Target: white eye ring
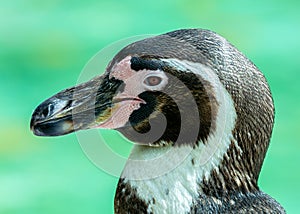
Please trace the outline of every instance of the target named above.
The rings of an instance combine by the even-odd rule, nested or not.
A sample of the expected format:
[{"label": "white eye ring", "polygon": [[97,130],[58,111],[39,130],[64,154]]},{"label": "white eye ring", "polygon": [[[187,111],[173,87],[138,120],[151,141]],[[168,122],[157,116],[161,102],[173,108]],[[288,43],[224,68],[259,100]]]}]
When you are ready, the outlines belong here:
[{"label": "white eye ring", "polygon": [[162,80],[162,78],[158,76],[147,76],[149,77],[145,78],[144,83],[145,84],[148,86],[156,86],[160,84]]},{"label": "white eye ring", "polygon": [[147,74],[144,79],[142,84],[143,84],[145,88],[152,91],[157,90],[161,90],[167,85],[168,81],[168,79],[164,72],[157,70],[158,71],[153,71]]}]

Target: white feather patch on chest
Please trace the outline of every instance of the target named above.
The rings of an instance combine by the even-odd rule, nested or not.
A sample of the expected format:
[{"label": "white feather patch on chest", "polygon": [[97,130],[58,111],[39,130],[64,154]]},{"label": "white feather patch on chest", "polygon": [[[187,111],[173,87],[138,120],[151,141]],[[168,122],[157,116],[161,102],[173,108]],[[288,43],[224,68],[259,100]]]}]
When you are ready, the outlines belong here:
[{"label": "white feather patch on chest", "polygon": [[216,127],[215,132],[210,134],[205,145],[199,141],[199,146],[193,149],[191,145],[186,145],[178,147],[174,147],[170,146],[162,147],[135,146],[123,171],[122,176],[129,185],[137,191],[138,197],[148,203],[148,212],[159,213],[189,213],[193,200],[201,194],[201,190],[198,184],[204,179],[209,178],[210,172],[214,169],[218,170],[218,167],[231,143],[234,139],[232,135],[232,131],[235,125],[236,115],[233,100],[217,76],[211,69],[204,65],[187,61],[180,61],[176,59],[164,59],[164,61],[186,72],[192,72],[208,82],[212,85],[215,92],[215,96],[219,105],[216,120]]}]

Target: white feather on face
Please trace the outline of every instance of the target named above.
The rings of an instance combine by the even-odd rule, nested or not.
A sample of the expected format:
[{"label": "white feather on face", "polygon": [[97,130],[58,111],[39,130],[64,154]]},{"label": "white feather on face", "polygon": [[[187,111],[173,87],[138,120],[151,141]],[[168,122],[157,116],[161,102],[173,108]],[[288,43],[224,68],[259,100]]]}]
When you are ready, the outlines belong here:
[{"label": "white feather on face", "polygon": [[[186,213],[190,211],[192,201],[202,192],[198,184],[204,179],[208,179],[211,171],[218,168],[231,143],[234,139],[232,135],[232,131],[235,125],[236,115],[233,100],[214,72],[209,68],[201,64],[173,59],[162,60],[174,66],[184,68],[183,72],[192,72],[210,83],[213,87],[217,101],[219,105],[216,120],[216,128],[214,132],[209,134],[206,144],[201,143],[193,149],[191,145],[185,145],[178,147],[167,146],[160,148],[154,148],[142,146],[135,146],[123,172],[122,176],[132,189],[136,189],[138,197],[148,203],[148,211],[155,213]],[[152,202],[154,197],[155,203]]]}]

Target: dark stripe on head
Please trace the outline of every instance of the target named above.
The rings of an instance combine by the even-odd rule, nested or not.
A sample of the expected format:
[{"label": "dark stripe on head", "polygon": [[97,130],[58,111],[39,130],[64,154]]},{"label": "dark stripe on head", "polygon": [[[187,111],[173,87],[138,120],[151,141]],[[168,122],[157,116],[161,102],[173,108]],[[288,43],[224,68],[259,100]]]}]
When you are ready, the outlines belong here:
[{"label": "dark stripe on head", "polygon": [[131,63],[131,69],[136,70],[134,71],[144,70],[142,69],[151,70],[162,70],[163,64],[161,61],[153,59],[137,57],[132,57],[130,61]]}]

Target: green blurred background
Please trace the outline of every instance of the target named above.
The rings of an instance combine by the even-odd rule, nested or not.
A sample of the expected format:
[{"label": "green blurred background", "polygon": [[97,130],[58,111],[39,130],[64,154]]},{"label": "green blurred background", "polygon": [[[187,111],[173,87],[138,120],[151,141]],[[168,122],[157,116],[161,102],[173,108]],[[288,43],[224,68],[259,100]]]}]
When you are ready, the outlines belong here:
[{"label": "green blurred background", "polygon": [[[74,134],[53,138],[44,138],[33,136],[29,129],[29,121],[33,110],[42,101],[60,90],[75,84],[82,69],[89,59],[101,49],[116,41],[128,37],[144,34],[158,34],[181,28],[205,28],[213,30],[224,36],[250,58],[265,74],[270,84],[274,97],[276,109],[276,122],[271,143],[259,181],[261,189],[273,196],[284,206],[289,213],[299,213],[300,185],[299,127],[300,111],[299,105],[300,51],[300,1],[276,1],[272,0],[262,1],[222,1],[210,0],[205,1],[191,0],[139,1],[135,0],[113,1],[70,1],[48,0],[44,1],[28,0],[2,1],[0,3],[0,110],[1,114],[0,137],[0,213],[89,213],[113,213],[113,198],[116,185],[118,179],[100,170],[92,164],[84,154]],[[130,146],[120,146],[122,153],[128,154]],[[106,133],[109,140],[111,134],[112,143],[116,137],[116,133]]]}]

